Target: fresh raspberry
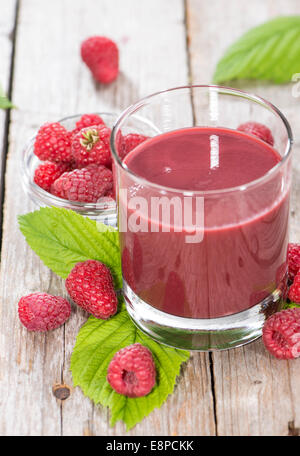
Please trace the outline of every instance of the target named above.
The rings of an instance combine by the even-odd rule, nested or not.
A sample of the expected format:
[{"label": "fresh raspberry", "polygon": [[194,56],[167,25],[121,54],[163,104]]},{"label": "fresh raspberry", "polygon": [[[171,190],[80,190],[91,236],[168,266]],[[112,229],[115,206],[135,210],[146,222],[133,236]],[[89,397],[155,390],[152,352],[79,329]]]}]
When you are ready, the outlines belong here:
[{"label": "fresh raspberry", "polygon": [[81,49],[81,55],[82,59],[90,69],[94,78],[101,83],[109,83],[117,78],[119,71],[119,53],[117,45],[111,39],[101,36],[93,36],[82,42]]},{"label": "fresh raspberry", "polygon": [[47,161],[40,164],[36,169],[34,175],[34,181],[37,185],[45,190],[45,191],[50,192],[51,186],[54,182],[57,179],[65,172],[70,169],[70,165],[66,163],[56,163]]},{"label": "fresh raspberry", "polygon": [[265,323],[263,329],[263,341],[265,346],[269,352],[279,359],[292,359],[300,356],[300,308],[294,308],[292,309],[287,309],[272,315]]},{"label": "fresh raspberry", "polygon": [[121,159],[125,158],[126,155],[140,144],[149,138],[146,136],[141,135],[137,134],[129,134],[127,135],[122,137],[121,144],[120,142],[119,149],[119,155]]},{"label": "fresh raspberry", "polygon": [[57,296],[53,296],[49,294],[37,292],[28,295],[21,298],[18,304],[18,312],[21,323],[30,331],[38,331],[42,332],[55,329],[62,325],[69,317],[71,313],[71,307],[69,302],[64,298]]},{"label": "fresh raspberry", "polygon": [[57,123],[47,123],[41,126],[37,134],[34,146],[34,152],[40,160],[44,161],[45,160],[53,162],[69,162],[72,160],[71,147],[71,135],[63,126],[56,122]]},{"label": "fresh raspberry", "polygon": [[96,125],[84,128],[77,133],[72,139],[72,154],[78,168],[84,167],[90,164],[95,164],[100,165],[111,166],[110,137],[110,129],[102,125]]},{"label": "fresh raspberry", "polygon": [[81,118],[76,122],[76,126],[72,131],[72,138],[82,129],[91,126],[96,125],[100,125],[105,126],[105,122],[103,120],[98,114],[85,114],[81,116]]},{"label": "fresh raspberry", "polygon": [[84,262],[77,263],[70,273],[66,280],[66,288],[70,296],[76,304],[95,317],[101,319],[107,319],[116,313],[118,301],[114,290],[112,277],[110,271],[105,265],[98,261],[94,260],[88,260]]},{"label": "fresh raspberry", "polygon": [[288,246],[288,251],[287,255],[288,259],[288,267],[289,279],[292,281],[300,269],[300,244],[290,243]]},{"label": "fresh raspberry", "polygon": [[112,172],[104,166],[90,165],[88,167],[64,173],[51,185],[51,193],[56,196],[72,201],[95,203],[110,190],[112,189],[113,183],[113,179]]},{"label": "fresh raspberry", "polygon": [[156,370],[155,365],[151,351],[147,348],[139,343],[135,343],[124,348],[117,352],[112,359],[108,367],[107,381],[116,392],[118,393],[132,398],[145,396],[151,392],[155,384],[156,378]]},{"label": "fresh raspberry", "polygon": [[114,199],[116,199],[115,196],[114,190],[113,188],[109,190],[109,192],[108,190],[104,196],[107,197]]},{"label": "fresh raspberry", "polygon": [[76,127],[79,131],[80,130],[83,128],[84,128],[95,125],[104,125],[105,127],[105,123],[101,117],[97,114],[85,114],[81,116],[80,120],[76,122]]},{"label": "fresh raspberry", "polygon": [[294,281],[290,288],[289,287],[289,292],[288,296],[291,301],[295,303],[300,303],[300,272],[297,272],[299,273],[295,276]]},{"label": "fresh raspberry", "polygon": [[272,146],[274,145],[274,139],[271,132],[269,128],[262,124],[255,122],[246,122],[248,123],[241,124],[236,130],[241,131],[246,133],[250,135],[253,135],[266,142]]}]

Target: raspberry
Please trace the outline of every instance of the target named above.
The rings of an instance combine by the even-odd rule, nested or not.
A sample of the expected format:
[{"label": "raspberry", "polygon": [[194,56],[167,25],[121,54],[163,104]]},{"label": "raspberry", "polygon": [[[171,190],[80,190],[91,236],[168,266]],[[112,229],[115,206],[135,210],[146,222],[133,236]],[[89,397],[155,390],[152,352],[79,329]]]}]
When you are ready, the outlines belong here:
[{"label": "raspberry", "polygon": [[111,189],[110,190],[106,192],[104,196],[111,198],[115,200],[116,199],[115,196],[114,190],[113,188]]},{"label": "raspberry", "polygon": [[105,124],[102,118],[97,114],[85,114],[81,116],[80,120],[76,122],[76,127],[79,131],[80,130],[83,128],[84,128],[95,125],[105,125]]},{"label": "raspberry", "polygon": [[236,130],[241,131],[246,133],[250,135],[253,135],[266,142],[272,146],[274,145],[274,139],[271,132],[269,128],[262,124],[255,122],[246,122],[248,123],[241,124]]},{"label": "raspberry", "polygon": [[118,301],[114,290],[112,277],[110,271],[105,265],[98,261],[94,260],[88,260],[84,262],[77,263],[70,273],[66,280],[66,288],[70,296],[76,304],[95,317],[99,319],[107,319],[116,313]]},{"label": "raspberry", "polygon": [[108,367],[107,381],[116,392],[123,395],[134,398],[137,397],[145,396],[151,392],[155,384],[156,378],[156,370],[155,365],[151,351],[137,342],[124,348],[117,352],[112,359]]},{"label": "raspberry", "polygon": [[121,144],[119,147],[119,155],[121,159],[122,159],[132,150],[147,139],[149,138],[147,137],[142,135],[136,134],[129,134],[127,135],[122,137]]},{"label": "raspberry", "polygon": [[117,45],[111,39],[101,36],[92,36],[81,43],[81,55],[82,59],[90,69],[94,78],[101,83],[109,83],[117,78],[119,71],[119,53]]},{"label": "raspberry", "polygon": [[18,312],[21,323],[30,331],[39,331],[43,332],[55,329],[62,325],[69,317],[71,313],[71,307],[69,302],[65,298],[49,295],[51,294],[36,292],[38,293],[33,293],[21,298],[18,304]]},{"label": "raspberry", "polygon": [[76,126],[74,130],[72,130],[72,138],[82,129],[91,126],[96,125],[100,125],[105,126],[105,124],[103,120],[99,115],[95,114],[85,114],[81,116],[80,120],[76,122]]},{"label": "raspberry", "polygon": [[57,179],[65,172],[71,168],[68,164],[61,163],[57,163],[46,161],[48,162],[41,163],[36,169],[34,175],[34,181],[37,185],[45,190],[45,191],[50,192],[51,186],[54,182]]},{"label": "raspberry", "polygon": [[34,146],[34,152],[38,157],[41,161],[47,160],[53,162],[69,162],[72,160],[71,147],[71,137],[70,133],[64,127],[58,123],[45,123],[39,130],[37,134]]},{"label": "raspberry", "polygon": [[108,191],[112,189],[113,183],[113,179],[112,172],[104,166],[90,165],[88,167],[64,173],[51,185],[51,193],[56,196],[72,201],[92,203],[97,202],[99,198],[105,195]]},{"label": "raspberry", "polygon": [[300,303],[300,272],[295,276],[294,281],[289,290],[289,292],[288,296],[291,301],[295,303]]},{"label": "raspberry", "polygon": [[288,251],[287,255],[288,259],[288,267],[289,277],[292,282],[294,278],[300,269],[300,244],[289,243],[288,247]]},{"label": "raspberry", "polygon": [[110,129],[104,126],[96,125],[84,128],[75,135],[72,140],[72,154],[78,168],[81,168],[90,164],[95,164],[100,165],[111,166],[111,162],[110,141]]},{"label": "raspberry", "polygon": [[263,329],[263,341],[265,346],[269,352],[279,359],[293,359],[300,356],[300,308],[292,308],[294,309],[289,309],[273,314],[265,323]]}]

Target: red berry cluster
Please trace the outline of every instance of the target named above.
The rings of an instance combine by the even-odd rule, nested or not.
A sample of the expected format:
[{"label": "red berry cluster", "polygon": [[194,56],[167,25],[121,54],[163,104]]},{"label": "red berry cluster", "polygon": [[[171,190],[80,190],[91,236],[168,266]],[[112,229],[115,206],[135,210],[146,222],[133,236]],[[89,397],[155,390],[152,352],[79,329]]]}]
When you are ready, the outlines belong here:
[{"label": "red berry cluster", "polygon": [[[77,122],[75,128],[71,131],[66,130],[65,127],[56,122],[43,125],[38,131],[34,146],[34,152],[39,159],[43,161],[36,169],[34,175],[34,182],[46,191],[58,197],[72,201],[91,203],[95,203],[102,197],[114,197],[113,186],[112,159],[110,148],[110,138],[111,130],[105,124],[102,118],[96,114],[85,114]],[[122,159],[136,146],[148,138],[137,134],[129,134],[123,137],[120,133],[118,144],[119,154]]]},{"label": "red berry cluster", "polygon": [[96,202],[101,197],[111,193],[113,185],[113,178],[111,168],[111,156],[109,144],[110,130],[104,123],[101,117],[96,114],[85,114],[78,121],[74,130],[70,131],[58,123],[47,123],[40,128],[37,134],[34,146],[34,152],[43,163],[36,168],[34,176],[34,182],[46,191],[56,196],[73,201],[85,202],[89,203]]},{"label": "red berry cluster", "polygon": [[[66,280],[66,289],[73,302],[96,318],[105,320],[117,313],[118,302],[113,283],[113,279],[110,270],[101,262],[94,260],[89,260],[75,264]],[[149,349],[137,343],[123,348],[115,354],[109,365],[107,379],[112,388],[118,393],[131,397],[138,397],[148,395],[153,388],[156,380],[156,369],[152,354]],[[71,314],[71,307],[69,302],[64,298],[44,293],[33,293],[21,298],[18,305],[19,318],[22,324],[30,331],[36,331],[43,332],[55,329],[64,324]]]},{"label": "red berry cluster", "polygon": [[291,359],[300,357],[300,244],[289,244],[287,256],[288,262],[288,278],[290,286],[288,293],[289,302],[288,304],[290,308],[284,310],[273,315],[265,322],[263,330],[263,341],[267,349],[278,359]]}]

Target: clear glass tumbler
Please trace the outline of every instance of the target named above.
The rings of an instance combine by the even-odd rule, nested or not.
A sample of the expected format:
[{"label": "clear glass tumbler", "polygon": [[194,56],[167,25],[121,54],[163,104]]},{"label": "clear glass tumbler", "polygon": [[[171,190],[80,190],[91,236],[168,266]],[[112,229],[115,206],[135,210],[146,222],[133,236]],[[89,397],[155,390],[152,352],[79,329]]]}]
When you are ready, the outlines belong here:
[{"label": "clear glass tumbler", "polygon": [[[138,327],[159,342],[179,348],[193,350],[218,350],[242,345],[260,337],[265,318],[280,308],[287,283],[286,257],[288,244],[289,200],[291,180],[291,154],[292,134],[287,120],[275,106],[260,98],[235,89],[213,86],[187,86],[156,93],[129,107],[119,118],[112,131],[111,144],[114,162],[125,300],[129,314]],[[254,145],[278,156],[277,163],[257,178],[239,186],[232,186],[228,183],[215,190],[206,189],[205,181],[191,182],[191,187],[181,185],[189,171],[189,141],[179,152],[182,158],[179,167],[177,158],[176,180],[168,181],[168,173],[174,173],[172,157],[164,168],[164,185],[157,183],[154,164],[145,153],[146,145],[155,144],[156,156],[159,162],[163,144],[162,139],[188,132],[193,135],[199,128],[208,132],[210,144],[207,155],[212,170],[218,168],[224,157],[222,137],[228,135],[238,148],[240,139],[250,141],[246,149],[241,145],[235,160],[242,160],[243,166],[247,168]],[[239,125],[250,121],[260,122],[271,130],[274,141],[273,147],[257,137],[237,132]],[[122,137],[129,134],[143,135],[145,141],[124,157]],[[141,172],[132,169],[130,164],[134,153]],[[232,162],[233,175],[237,162]]]}]

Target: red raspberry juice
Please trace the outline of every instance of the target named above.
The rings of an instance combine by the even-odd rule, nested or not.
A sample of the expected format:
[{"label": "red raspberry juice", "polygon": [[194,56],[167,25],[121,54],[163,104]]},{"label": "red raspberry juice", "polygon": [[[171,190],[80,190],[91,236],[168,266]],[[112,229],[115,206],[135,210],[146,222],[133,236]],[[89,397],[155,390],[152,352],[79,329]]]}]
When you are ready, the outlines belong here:
[{"label": "red raspberry juice", "polygon": [[[129,153],[125,160],[126,166],[136,174],[155,184],[187,191],[217,191],[204,194],[204,224],[203,241],[196,243],[186,243],[186,230],[175,232],[171,214],[169,232],[163,232],[166,227],[164,222],[158,222],[159,232],[151,232],[151,211],[141,211],[140,216],[145,230],[134,232],[129,228],[126,232],[120,233],[123,274],[127,282],[139,297],[150,305],[164,312],[183,317],[198,318],[215,318],[240,312],[257,304],[272,293],[284,279],[286,271],[286,255],[288,240],[289,191],[282,192],[280,172],[273,173],[270,178],[250,187],[243,191],[227,191],[233,187],[242,186],[262,177],[282,159],[275,149],[258,138],[232,129],[194,127],[164,133],[146,141]],[[149,204],[156,191],[144,185],[132,185],[128,182],[122,183],[129,190],[126,202],[120,198],[120,213],[126,208],[128,219],[133,212],[128,207],[129,196],[143,196]],[[182,193],[170,192],[169,197],[179,195],[183,199]]]}]

